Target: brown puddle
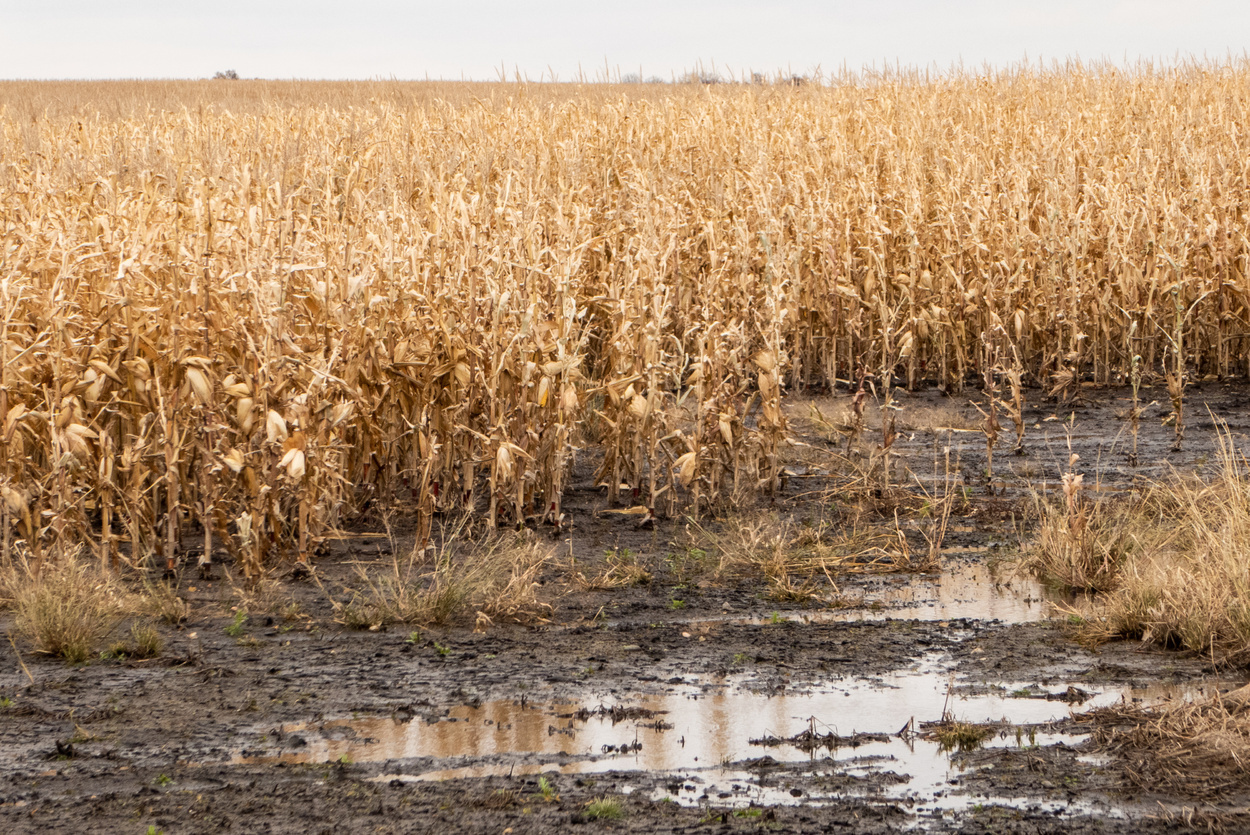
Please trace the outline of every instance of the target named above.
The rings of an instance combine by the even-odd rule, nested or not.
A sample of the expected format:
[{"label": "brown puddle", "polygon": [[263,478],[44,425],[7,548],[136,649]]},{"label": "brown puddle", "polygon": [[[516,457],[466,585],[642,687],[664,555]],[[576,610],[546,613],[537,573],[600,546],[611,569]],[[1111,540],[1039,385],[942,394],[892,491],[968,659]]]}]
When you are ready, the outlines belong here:
[{"label": "brown puddle", "polygon": [[[1033,623],[1051,617],[1053,603],[1071,604],[1072,598],[1048,590],[1037,580],[1023,575],[1011,576],[998,572],[979,561],[949,561],[941,573],[885,575],[875,580],[875,585],[862,591],[863,596],[854,606],[766,616],[727,614],[716,616],[702,616],[679,622],[761,624],[787,620],[820,623],[884,620],[890,618],[938,622],[957,620],[996,621],[1007,624]],[[947,555],[985,553],[983,548],[954,547],[943,550]]]},{"label": "brown puddle", "polygon": [[[936,742],[898,735],[904,725],[939,719],[944,714],[969,722],[1004,722],[1003,729],[987,746],[1028,746],[1078,742],[1080,737],[1045,730],[1044,724],[1068,717],[1071,707],[1058,698],[1068,683],[1031,688],[1031,697],[1022,697],[1026,685],[1006,682],[987,695],[952,696],[953,677],[936,656],[913,670],[870,680],[844,680],[817,694],[764,696],[729,685],[723,690],[666,694],[629,702],[628,719],[613,721],[613,711],[602,705],[552,704],[537,706],[504,701],[457,707],[438,716],[398,718],[376,716],[282,726],[256,749],[236,752],[233,763],[324,763],[340,761],[385,763],[375,781],[435,781],[548,773],[641,772],[664,776],[668,790],[652,789],[654,798],[692,804],[800,803],[775,780],[767,780],[747,762],[764,756],[799,769],[803,776],[839,774],[853,781],[827,797],[808,787],[801,802],[832,802],[847,792],[904,802],[917,814],[935,814],[987,802],[987,797],[961,795],[957,788],[962,771]],[[1214,679],[1185,685],[1091,689],[1081,709],[1109,705],[1122,700],[1149,702],[1199,698],[1242,683]],[[807,731],[845,738],[868,733],[863,742],[804,751],[789,743],[762,746],[763,737],[790,738]],[[1096,802],[1054,805],[1056,814],[1097,809],[1100,814],[1120,814]],[[993,801],[1016,805],[1038,802],[1001,796]]]},{"label": "brown puddle", "polygon": [[[1046,591],[1039,581],[1025,576],[1009,577],[994,571],[983,562],[951,561],[938,575],[915,575],[886,578],[879,593],[869,599],[879,605],[881,611],[858,611],[856,619],[871,619],[875,617],[889,617],[936,621],[966,619],[1012,623],[1028,623],[1046,619],[1051,613],[1051,601],[1061,599]],[[983,549],[953,547],[944,550],[944,554],[980,553]]]},{"label": "brown puddle", "polygon": [[[668,772],[715,767],[766,754],[778,760],[803,761],[810,755],[789,746],[763,748],[752,742],[768,736],[787,738],[809,729],[848,737],[856,733],[885,734],[890,740],[857,745],[854,751],[889,758],[893,770],[927,783],[950,767],[932,746],[906,745],[893,736],[912,719],[917,723],[939,719],[946,712],[963,721],[1040,725],[1068,717],[1071,707],[1059,698],[1070,682],[1053,683],[1041,688],[1018,682],[1001,683],[989,693],[953,695],[954,678],[942,658],[934,656],[913,670],[868,680],[842,680],[817,693],[767,696],[743,690],[733,679],[707,693],[696,688],[629,701],[627,717],[615,721],[609,705],[549,704],[538,706],[503,700],[453,708],[440,715],[404,717],[375,716],[286,725],[269,732],[254,749],[236,751],[233,763],[278,763],[375,762],[434,759],[439,767],[408,774],[397,761],[396,779],[442,779],[552,769],[569,772],[614,770]],[[1215,679],[1183,685],[1157,685],[1146,688],[1090,688],[1081,709],[1110,705],[1122,699],[1152,703],[1173,699],[1191,699],[1239,686],[1242,682]]]}]

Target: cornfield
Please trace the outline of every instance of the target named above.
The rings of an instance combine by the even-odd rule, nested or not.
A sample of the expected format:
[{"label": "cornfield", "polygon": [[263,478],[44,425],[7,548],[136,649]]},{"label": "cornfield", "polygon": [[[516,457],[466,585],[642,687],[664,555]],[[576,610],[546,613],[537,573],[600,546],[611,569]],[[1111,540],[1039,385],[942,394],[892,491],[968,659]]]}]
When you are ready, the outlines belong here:
[{"label": "cornfield", "polygon": [[1,84],[0,109],[0,448],[4,559],[18,539],[36,556],[87,543],[103,562],[173,560],[189,522],[204,533],[204,559],[222,548],[251,575],[289,555],[306,562],[317,544],[373,502],[397,503],[415,516],[422,538],[436,515],[476,508],[492,528],[532,520],[561,523],[561,496],[577,454],[592,452],[609,500],[663,514],[778,488],[786,430],[784,390],[934,385],[956,391],[969,381],[1112,385],[1144,373],[1183,388],[1186,378],[1250,373],[1247,111],[1250,67],[1243,62],[1164,69],[1080,67],[930,77],[902,74],[816,85],[508,86],[370,84],[313,86],[258,82],[104,85]]}]

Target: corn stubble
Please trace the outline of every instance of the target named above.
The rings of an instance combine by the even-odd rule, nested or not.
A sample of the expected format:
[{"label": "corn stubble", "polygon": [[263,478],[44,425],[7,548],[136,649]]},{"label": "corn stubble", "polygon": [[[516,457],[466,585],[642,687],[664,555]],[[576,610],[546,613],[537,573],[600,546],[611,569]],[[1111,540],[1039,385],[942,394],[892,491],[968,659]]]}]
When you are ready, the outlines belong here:
[{"label": "corn stubble", "polygon": [[[1244,374],[1250,367],[1244,227],[1247,181],[1237,137],[1250,91],[1250,68],[1238,63],[1127,71],[1077,67],[931,80],[902,74],[805,88],[727,85],[561,91],[523,86],[432,88],[394,84],[328,87],[325,104],[302,103],[279,84],[239,82],[226,109],[189,84],[185,106],[74,108],[31,85],[17,85],[0,113],[0,360],[0,491],[5,560],[19,540],[34,560],[86,542],[104,564],[174,559],[188,519],[202,525],[205,557],[222,548],[252,576],[289,554],[305,563],[320,541],[371,502],[407,504],[424,539],[436,514],[477,509],[492,529],[534,519],[560,524],[562,492],[578,449],[595,444],[604,454],[597,478],[612,499],[660,515],[778,490],[787,428],[781,401],[785,388],[835,386],[874,375],[887,395],[881,453],[886,478],[893,435],[892,384],[984,382],[992,433],[1001,402],[1022,441],[1021,383],[1108,383],[1167,374],[1181,442],[1185,376]],[[153,102],[178,100],[170,85],[156,85]]]}]

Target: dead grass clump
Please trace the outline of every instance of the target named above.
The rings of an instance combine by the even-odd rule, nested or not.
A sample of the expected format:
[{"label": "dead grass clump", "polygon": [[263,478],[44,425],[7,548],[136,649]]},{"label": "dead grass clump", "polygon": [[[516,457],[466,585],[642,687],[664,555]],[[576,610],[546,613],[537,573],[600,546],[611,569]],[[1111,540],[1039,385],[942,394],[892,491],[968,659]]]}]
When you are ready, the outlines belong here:
[{"label": "dead grass clump", "polygon": [[363,586],[354,592],[351,601],[338,607],[336,619],[350,628],[375,629],[390,623],[446,624],[460,609],[468,594],[467,586],[449,562],[440,559],[432,572],[413,577],[411,570],[404,570],[397,561],[386,573],[370,573],[362,567],[358,570]]},{"label": "dead grass clump", "polygon": [[32,642],[38,652],[56,656],[73,663],[83,663],[93,655],[96,647],[116,626],[124,611],[126,594],[115,578],[68,556],[60,563],[44,564],[38,572],[27,568],[14,570],[17,575],[11,583],[15,588],[16,631]]},{"label": "dead grass clump", "polygon": [[1126,777],[1134,786],[1154,792],[1173,793],[1184,797],[1213,800],[1250,789],[1250,689],[1244,688],[1200,702],[1187,702],[1156,708],[1121,705],[1092,711],[1089,715],[1095,722],[1094,741],[1102,750],[1118,759]]},{"label": "dead grass clump", "polygon": [[588,590],[601,591],[608,591],[641,585],[648,585],[653,579],[652,573],[629,548],[623,549],[612,549],[605,554],[605,564],[599,572],[591,577],[580,571],[573,575],[574,582]]},{"label": "dead grass clump", "polygon": [[523,538],[500,537],[487,547],[485,553],[479,550],[474,561],[474,569],[469,575],[471,594],[469,599],[476,609],[479,625],[500,620],[521,623],[543,620],[553,611],[553,607],[538,598],[539,579],[542,572],[553,560],[552,550],[545,544]]},{"label": "dead grass clump", "polygon": [[154,625],[149,623],[136,623],[131,626],[132,656],[141,659],[147,659],[159,657],[164,649],[164,640],[160,633]]},{"label": "dead grass clump", "polygon": [[744,579],[763,578],[768,584],[768,596],[773,600],[799,602],[820,598],[828,591],[838,594],[836,578],[839,574],[920,571],[931,569],[930,553],[913,549],[897,517],[889,524],[842,527],[823,522],[803,524],[786,521],[769,514],[724,521],[717,530],[692,522],[687,528],[693,544],[686,551],[707,555],[702,561],[713,579],[737,578]]},{"label": "dead grass clump", "polygon": [[1105,614],[1099,625],[1111,634],[1133,636],[1222,658],[1229,663],[1250,659],[1250,566],[1244,558],[1250,546],[1250,485],[1240,473],[1227,472],[1219,482],[1205,486],[1177,484],[1177,497],[1181,506],[1176,517],[1160,520],[1160,542],[1156,547],[1128,562],[1121,571],[1121,583],[1104,601]]},{"label": "dead grass clump", "polygon": [[1132,637],[1202,653],[1229,663],[1250,659],[1250,565],[1243,556],[1250,551],[1250,482],[1245,461],[1224,432],[1221,438],[1220,473],[1209,483],[1178,476],[1120,504],[1087,504],[1071,489],[1065,506],[1043,517],[1037,540],[1029,551],[1026,564],[1045,577],[1061,579],[1066,585],[1103,592],[1096,610],[1085,618],[1088,638]]},{"label": "dead grass clump", "polygon": [[474,545],[458,555],[453,542],[445,545],[436,558],[432,570],[421,572],[416,554],[405,563],[395,560],[386,572],[370,574],[363,566],[359,571],[362,583],[348,603],[338,605],[336,620],[352,628],[377,628],[390,623],[444,625],[471,614],[476,616],[476,623],[480,628],[499,621],[524,622],[540,621],[552,612],[551,605],[539,599],[540,575],[554,560],[552,550],[544,544],[522,537],[500,536]]},{"label": "dead grass clump", "polygon": [[101,655],[101,659],[122,661],[133,660],[146,660],[159,657],[164,649],[164,639],[152,623],[134,622],[130,630],[130,641],[119,640],[112,643]]},{"label": "dead grass clump", "polygon": [[169,625],[177,625],[185,621],[189,615],[190,608],[186,600],[179,595],[175,586],[166,582],[151,583],[145,581],[140,599],[140,609],[149,615]]},{"label": "dead grass clump", "polygon": [[[1121,570],[1131,555],[1141,550],[1152,524],[1142,508],[1115,502],[1089,502],[1084,500],[1049,503],[1038,498],[1034,506],[1038,521],[1034,539],[1024,554],[1023,565],[1046,584],[1067,589],[1100,592],[1110,591],[1119,584]],[[1073,489],[1081,489],[1079,480]]]},{"label": "dead grass clump", "polygon": [[[236,576],[223,567],[224,579],[230,590],[230,597],[226,608],[244,610],[256,614],[276,615],[281,613],[289,603],[289,598],[285,584],[272,573],[257,570],[252,576]],[[176,604],[172,613],[176,613]]]}]

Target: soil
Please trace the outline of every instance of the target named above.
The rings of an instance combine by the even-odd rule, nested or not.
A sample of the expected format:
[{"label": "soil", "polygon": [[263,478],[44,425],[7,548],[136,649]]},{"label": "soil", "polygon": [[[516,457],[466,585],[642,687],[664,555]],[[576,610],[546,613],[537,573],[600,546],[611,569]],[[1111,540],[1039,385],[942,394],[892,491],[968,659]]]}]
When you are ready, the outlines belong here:
[{"label": "soil", "polygon": [[[991,474],[968,399],[899,392],[904,430],[894,450],[909,471],[912,495],[946,481],[946,449],[965,499],[955,511],[940,573],[843,574],[810,600],[770,598],[762,580],[681,577],[669,555],[692,547],[686,519],[661,519],[641,530],[633,517],[611,514],[584,461],[563,506],[571,524],[555,540],[588,577],[604,565],[605,549],[628,550],[653,573],[650,583],[597,592],[570,582],[568,566],[544,574],[542,593],[554,608],[542,623],[348,629],[334,609],[360,588],[360,571],[383,571],[411,548],[400,516],[385,537],[379,520],[365,519],[317,560],[315,578],[275,577],[249,588],[222,566],[206,581],[189,565],[176,582],[191,611],[185,623],[160,627],[166,645],[157,659],[100,659],[78,667],[38,655],[18,636],[0,664],[0,830],[7,832],[592,832],[894,832],[1170,832],[1181,827],[1242,829],[1248,797],[1202,801],[1132,789],[1123,764],[1096,751],[1080,711],[1098,701],[1195,697],[1245,683],[1244,671],[1212,669],[1207,659],[1129,641],[1084,648],[1055,604],[1067,599],[1009,571],[1011,554],[1027,531],[1030,497],[1055,485],[1075,452],[1088,479],[1110,494],[1167,474],[1215,467],[1218,415],[1240,448],[1250,424],[1250,398],[1243,388],[1207,383],[1189,391],[1187,437],[1175,453],[1164,393],[1143,419],[1136,466],[1128,464],[1127,391],[1081,390],[1076,402],[1042,402],[1027,411],[1026,454],[1013,456],[1010,428],[1003,430]],[[790,403],[796,446],[782,497],[700,523],[713,530],[740,524],[746,513],[771,513],[800,524],[818,518],[849,525],[829,451],[842,446],[804,418],[811,404],[832,415],[846,397]],[[1004,710],[991,744],[939,753],[925,724],[980,710]],[[829,730],[830,747],[806,753],[742,741],[758,725],[785,735]],[[713,737],[738,733],[738,750],[718,748]],[[927,524],[914,507],[901,514],[906,527]],[[0,627],[13,635],[12,611],[0,613]],[[885,497],[869,514],[891,519]],[[772,706],[781,712],[766,721],[755,714]],[[917,763],[939,776],[920,781]],[[979,577],[951,590],[954,577]]]}]

